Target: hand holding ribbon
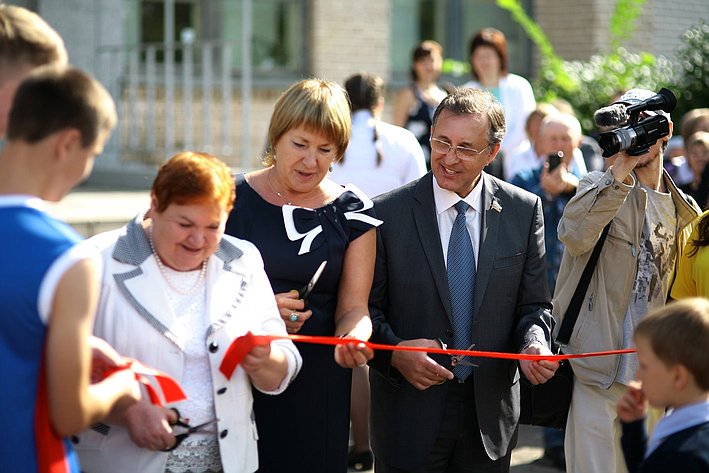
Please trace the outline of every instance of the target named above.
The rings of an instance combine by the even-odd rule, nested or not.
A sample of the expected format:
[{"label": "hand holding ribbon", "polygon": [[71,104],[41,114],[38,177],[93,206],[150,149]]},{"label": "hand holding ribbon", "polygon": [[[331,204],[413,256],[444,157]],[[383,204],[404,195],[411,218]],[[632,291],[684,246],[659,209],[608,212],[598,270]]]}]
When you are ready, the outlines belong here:
[{"label": "hand holding ribbon", "polygon": [[111,368],[105,369],[100,373],[96,370],[92,369],[92,378],[97,377],[100,379],[104,379],[119,371],[128,370],[133,372],[136,380],[142,384],[145,389],[152,404],[160,406],[181,401],[187,399],[186,394],[176,380],[162,372],[146,366],[134,359],[123,357],[121,360],[122,364]]}]

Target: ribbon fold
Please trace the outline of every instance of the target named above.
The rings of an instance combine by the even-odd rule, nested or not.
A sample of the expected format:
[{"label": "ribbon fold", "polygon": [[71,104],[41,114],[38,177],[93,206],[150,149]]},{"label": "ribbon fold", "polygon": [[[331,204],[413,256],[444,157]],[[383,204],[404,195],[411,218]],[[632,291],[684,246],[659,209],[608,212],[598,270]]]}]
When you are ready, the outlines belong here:
[{"label": "ribbon fold", "polygon": [[152,404],[160,406],[186,400],[187,396],[177,381],[170,376],[158,370],[146,366],[134,359],[123,357],[125,364],[121,366],[107,370],[102,374],[101,378],[104,379],[117,372],[124,370],[129,370],[133,372],[136,380],[144,386],[150,400]]}]

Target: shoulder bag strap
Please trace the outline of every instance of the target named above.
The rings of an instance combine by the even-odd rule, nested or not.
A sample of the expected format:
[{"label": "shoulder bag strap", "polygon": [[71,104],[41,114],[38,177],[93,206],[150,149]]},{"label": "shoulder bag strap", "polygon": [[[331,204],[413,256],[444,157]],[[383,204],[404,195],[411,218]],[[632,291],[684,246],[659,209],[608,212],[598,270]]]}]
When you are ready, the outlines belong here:
[{"label": "shoulder bag strap", "polygon": [[557,342],[561,345],[567,345],[570,339],[572,332],[580,311],[581,306],[589,285],[607,235],[610,227],[610,221],[605,227],[584,269],[581,277],[567,309],[564,316],[561,326],[556,338]]}]

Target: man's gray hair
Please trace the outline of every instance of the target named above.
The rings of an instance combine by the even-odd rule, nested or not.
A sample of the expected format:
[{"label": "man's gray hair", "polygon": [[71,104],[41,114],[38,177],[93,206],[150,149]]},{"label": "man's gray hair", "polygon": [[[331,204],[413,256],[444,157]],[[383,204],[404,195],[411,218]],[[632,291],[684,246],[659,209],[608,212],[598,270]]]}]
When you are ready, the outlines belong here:
[{"label": "man's gray hair", "polygon": [[502,142],[506,132],[506,127],[504,113],[502,105],[498,102],[492,94],[487,91],[482,89],[464,88],[456,88],[453,92],[444,98],[435,111],[432,121],[432,127],[435,128],[438,119],[443,110],[447,110],[456,115],[479,115],[487,117],[489,126],[488,133],[488,141],[491,146]]}]

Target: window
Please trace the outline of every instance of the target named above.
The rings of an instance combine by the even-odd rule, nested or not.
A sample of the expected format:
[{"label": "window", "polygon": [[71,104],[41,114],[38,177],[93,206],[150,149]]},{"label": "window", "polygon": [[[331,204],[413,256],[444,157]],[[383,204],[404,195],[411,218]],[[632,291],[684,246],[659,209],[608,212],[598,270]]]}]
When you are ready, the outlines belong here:
[{"label": "window", "polygon": [[[165,0],[142,0],[140,4],[140,44],[159,44],[165,42]],[[174,8],[173,41],[179,43],[183,41],[192,42],[198,39],[198,33],[201,29],[199,22],[199,0],[174,0]],[[165,59],[164,50],[157,50],[156,55],[156,62],[163,63]],[[182,63],[183,50],[178,49],[175,52],[175,63]],[[143,51],[141,59],[145,61],[145,55]]]},{"label": "window", "polygon": [[[166,3],[174,2],[174,30],[173,39],[176,43],[175,62],[180,64],[184,58],[180,44],[198,44],[208,42],[230,45],[231,63],[235,70],[240,70],[242,59],[241,45],[243,0],[124,0],[131,6],[126,13],[126,36],[131,44],[165,44],[165,19]],[[256,75],[270,75],[279,72],[292,75],[302,74],[305,68],[306,58],[305,40],[306,8],[307,0],[252,0],[252,64]],[[155,59],[157,63],[164,63],[164,51],[158,47]],[[146,60],[145,51],[141,55],[141,62]]]},{"label": "window", "polygon": [[[409,81],[410,60],[413,49],[419,41],[426,39],[434,39],[443,45],[445,57],[469,64],[468,49],[469,40],[479,29],[491,26],[503,31],[507,39],[510,59],[509,67],[510,71],[529,77],[532,71],[531,44],[523,30],[511,17],[507,11],[497,6],[495,0],[392,0],[392,37],[398,41],[392,41],[390,51],[390,61],[392,68],[392,79],[395,83],[402,84]],[[450,79],[457,84],[470,80],[470,75]],[[523,4],[528,12],[530,0],[524,0]]]},{"label": "window", "polygon": [[[256,75],[271,75],[272,73],[301,74],[305,68],[306,0],[252,0],[252,12],[253,16],[251,50],[253,67]],[[242,0],[223,0],[222,31],[222,39],[236,45],[241,45],[242,23]],[[233,52],[233,64],[237,65],[241,64],[241,50],[238,46]]]}]

